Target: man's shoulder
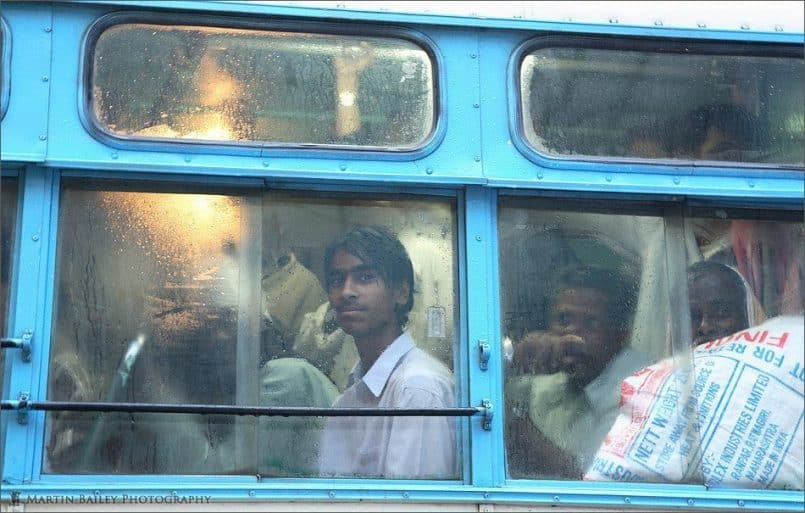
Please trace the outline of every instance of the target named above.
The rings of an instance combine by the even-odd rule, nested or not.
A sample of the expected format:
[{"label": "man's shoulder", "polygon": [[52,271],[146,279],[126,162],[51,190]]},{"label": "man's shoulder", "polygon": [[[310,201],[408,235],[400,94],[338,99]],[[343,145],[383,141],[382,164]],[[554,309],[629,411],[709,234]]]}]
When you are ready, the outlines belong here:
[{"label": "man's shoulder", "polygon": [[452,392],[454,381],[451,371],[440,361],[431,355],[415,346],[405,355],[390,377],[388,384],[390,388],[405,389],[420,389],[435,392],[446,387]]}]

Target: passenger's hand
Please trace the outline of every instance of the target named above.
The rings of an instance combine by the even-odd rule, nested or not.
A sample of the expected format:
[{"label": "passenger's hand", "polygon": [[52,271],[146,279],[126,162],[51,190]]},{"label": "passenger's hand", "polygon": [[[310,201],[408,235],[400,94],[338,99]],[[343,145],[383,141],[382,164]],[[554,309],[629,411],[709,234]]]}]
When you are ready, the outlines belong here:
[{"label": "passenger's hand", "polygon": [[527,334],[520,343],[516,345],[513,360],[513,367],[523,373],[544,374],[552,374],[563,370],[567,367],[575,364],[578,357],[579,348],[585,346],[583,341],[578,335],[552,332],[539,332],[535,331]]}]

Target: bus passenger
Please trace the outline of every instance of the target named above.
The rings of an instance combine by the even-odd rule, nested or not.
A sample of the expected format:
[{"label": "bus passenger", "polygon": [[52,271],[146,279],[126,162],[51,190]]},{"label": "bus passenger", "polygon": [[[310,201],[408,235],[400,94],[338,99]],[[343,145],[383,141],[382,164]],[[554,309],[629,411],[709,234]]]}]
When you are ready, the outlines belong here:
[{"label": "bus passenger", "polygon": [[628,342],[637,294],[637,283],[619,271],[591,266],[574,266],[559,272],[550,288],[551,307],[548,331],[528,333],[515,349],[513,359],[514,370],[520,374],[511,377],[506,386],[509,417],[507,440],[511,459],[509,467],[515,473],[530,477],[536,474],[576,478],[584,471],[618,413],[621,380],[651,362],[649,357],[629,347]]},{"label": "bus passenger", "polygon": [[[360,358],[350,376],[350,385],[332,406],[338,408],[442,408],[455,406],[453,377],[445,365],[417,347],[411,335],[403,330],[413,305],[414,275],[411,260],[398,238],[384,228],[361,226],[354,229],[328,246],[324,261],[326,287],[339,324],[344,331],[353,337]],[[322,475],[365,476],[397,478],[449,478],[455,476],[457,467],[454,420],[448,417],[352,417],[329,417],[323,435],[320,466]]]},{"label": "bus passenger", "polygon": [[758,157],[764,145],[757,118],[742,106],[727,104],[703,105],[688,115],[688,119],[682,124],[683,129],[679,136],[684,139],[679,144],[679,156],[703,160],[718,160],[751,161],[758,159],[749,156]]},{"label": "bus passenger", "polygon": [[696,346],[748,328],[753,320],[754,298],[741,276],[736,271],[725,265],[710,261],[700,261],[689,266],[687,275],[691,321],[692,345]]}]

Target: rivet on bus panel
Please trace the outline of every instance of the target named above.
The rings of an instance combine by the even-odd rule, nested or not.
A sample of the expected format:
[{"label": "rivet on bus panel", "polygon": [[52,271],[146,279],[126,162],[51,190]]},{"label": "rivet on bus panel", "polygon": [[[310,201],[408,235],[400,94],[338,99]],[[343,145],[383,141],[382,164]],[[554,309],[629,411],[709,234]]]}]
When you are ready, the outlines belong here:
[{"label": "rivet on bus panel", "polygon": [[406,491],[402,493],[403,498],[407,498],[406,499],[410,497],[410,496],[409,492]]},{"label": "rivet on bus panel", "polygon": [[45,27],[43,28],[44,32],[49,33],[53,30],[52,29],[51,27]]},{"label": "rivet on bus panel", "polygon": [[774,30],[778,32],[782,32],[783,31],[783,27],[780,25],[775,25]]},{"label": "rivet on bus panel", "polygon": [[33,235],[32,238],[33,241],[35,242],[39,241],[40,238],[39,235]]},{"label": "rivet on bus panel", "polygon": [[481,161],[481,157],[476,155],[474,158],[475,162],[479,162]]},{"label": "rivet on bus panel", "polygon": [[40,79],[44,82],[48,82],[49,81],[49,77],[47,76],[42,76],[42,79]]},{"label": "rivet on bus panel", "polygon": [[604,177],[607,182],[611,182],[612,181],[612,177],[610,175],[608,175]]},{"label": "rivet on bus panel", "polygon": [[753,181],[749,181],[748,184],[749,187],[752,188],[755,186],[755,182]]},{"label": "rivet on bus panel", "polygon": [[537,178],[540,180],[542,179],[544,175],[542,175],[544,174],[540,172],[537,174]]},{"label": "rivet on bus panel", "polygon": [[680,178],[678,177],[674,177],[673,179],[673,183],[678,185],[680,182]]},{"label": "rivet on bus panel", "polygon": [[697,24],[698,28],[705,28],[707,27],[706,23],[700,22],[698,23]]},{"label": "rivet on bus panel", "polygon": [[336,494],[334,491],[330,491],[328,494],[329,497],[331,498],[335,498]]},{"label": "rivet on bus panel", "polygon": [[254,497],[256,494],[254,490],[249,490],[248,494],[249,496],[250,497]]},{"label": "rivet on bus panel", "polygon": [[694,500],[691,498],[687,500],[687,504],[691,506],[695,505],[694,504]]},{"label": "rivet on bus panel", "polygon": [[656,26],[663,26],[663,24],[662,20],[658,20],[660,19],[656,20],[655,19],[654,24]]},{"label": "rivet on bus panel", "polygon": [[192,159],[191,156],[187,155],[184,157],[184,161],[187,163],[191,162]]},{"label": "rivet on bus panel", "polygon": [[747,24],[742,24],[740,28],[743,30],[749,30],[750,28],[751,27]]},{"label": "rivet on bus panel", "polygon": [[553,499],[554,502],[558,502],[560,501],[560,497],[558,496],[554,496]]},{"label": "rivet on bus panel", "polygon": [[270,163],[269,161],[266,160],[262,161],[263,168],[264,167],[269,167]]},{"label": "rivet on bus panel", "polygon": [[111,155],[110,155],[112,159],[117,160],[119,157],[118,153],[116,151],[112,152]]},{"label": "rivet on bus panel", "polygon": [[743,500],[739,500],[738,499],[737,504],[740,507],[744,507],[745,505],[745,501]]},{"label": "rivet on bus panel", "polygon": [[345,164],[341,164],[339,167],[340,170],[342,171],[346,171],[347,167]]},{"label": "rivet on bus panel", "polygon": [[616,18],[610,18],[609,21],[609,23],[616,24],[618,23],[618,19]]},{"label": "rivet on bus panel", "polygon": [[39,140],[44,141],[47,139],[47,135],[46,134],[42,134],[39,136]]},{"label": "rivet on bus panel", "polygon": [[632,502],[631,501],[630,497],[624,497],[624,502],[628,504]]},{"label": "rivet on bus panel", "polygon": [[473,107],[477,109],[478,108],[480,107],[480,104],[477,102],[473,104]]},{"label": "rivet on bus panel", "polygon": [[473,59],[477,58],[477,54],[475,53],[470,53],[470,57]]},{"label": "rivet on bus panel", "polygon": [[429,168],[426,169],[426,173],[429,175],[433,174],[433,169],[429,167]]}]

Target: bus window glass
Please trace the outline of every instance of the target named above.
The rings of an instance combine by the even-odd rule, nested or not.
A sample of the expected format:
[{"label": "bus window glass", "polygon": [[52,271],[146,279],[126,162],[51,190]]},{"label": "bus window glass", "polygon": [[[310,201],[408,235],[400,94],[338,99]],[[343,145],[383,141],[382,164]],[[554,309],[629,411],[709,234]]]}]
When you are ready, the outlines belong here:
[{"label": "bus window glass", "polygon": [[[349,196],[312,197],[308,194],[227,193],[181,189],[162,192],[140,188],[69,182],[62,193],[57,251],[58,275],[48,397],[53,400],[232,405],[323,408],[352,393],[350,373],[363,356],[374,354],[364,346],[403,321],[410,335],[395,347],[417,365],[411,375],[390,374],[386,388],[394,391],[394,380],[422,380],[421,368],[432,368],[428,400],[443,399],[442,407],[454,407],[456,391],[452,373],[455,342],[455,206],[453,202],[394,198],[369,202]],[[329,426],[334,417],[237,417],[221,415],[48,413],[45,472],[56,473],[258,474],[273,478],[323,475],[416,478],[459,478],[459,423],[453,418],[340,417],[347,424]],[[402,279],[371,235],[367,246],[352,241],[345,252],[360,254],[368,265],[325,273],[326,247],[357,224],[379,225],[394,234],[411,259],[412,279]],[[394,455],[382,452],[382,436],[365,438],[378,444],[359,447],[373,456],[338,458],[342,445],[366,435],[365,418],[382,434],[389,425],[407,425]],[[377,398],[365,384],[357,396],[365,403],[337,403],[338,407],[436,407],[415,394],[410,403],[392,401],[379,388]],[[415,466],[404,441],[413,431],[417,425],[438,444]],[[338,462],[360,462],[357,467],[324,466],[328,454]],[[403,346],[413,339],[419,350]],[[377,466],[380,461],[397,462],[387,467]],[[400,283],[382,289],[377,284]]]},{"label": "bus window glass", "polygon": [[543,209],[524,199],[508,199],[501,202],[500,217],[501,320],[506,369],[505,398],[507,464],[510,477],[581,479],[618,412],[621,379],[670,353],[665,327],[656,321],[670,318],[670,305],[663,293],[666,289],[664,253],[657,250],[666,235],[663,217]]},{"label": "bus window glass", "polygon": [[[11,335],[6,331],[7,323],[12,263],[17,203],[17,178],[3,177],[0,186],[0,335],[4,337]],[[0,354],[0,391],[5,398],[5,383],[4,379],[5,361],[5,349]]]},{"label": "bus window glass", "polygon": [[[13,336],[7,330],[7,321],[9,314],[9,300],[11,277],[11,265],[13,261],[17,205],[17,178],[7,177],[2,177],[0,184],[0,337]],[[10,377],[6,370],[6,365],[10,365],[11,358],[7,361],[5,357],[6,350],[0,350],[0,397],[6,399],[8,387],[6,381]],[[3,467],[3,449],[5,445],[5,418],[0,425],[0,464],[0,472]],[[11,356],[17,353],[12,351]]]},{"label": "bus window glass", "polygon": [[410,150],[422,145],[433,131],[435,123],[434,67],[430,56],[419,46],[405,39],[193,26],[130,23],[112,26],[101,33],[91,51],[91,110],[103,131],[128,139],[161,138],[204,141],[257,142],[282,145],[358,146],[390,150]]},{"label": "bus window glass", "polygon": [[[781,214],[760,220],[722,211],[692,215],[678,223],[674,218],[538,209],[523,200],[507,200],[501,204],[501,297],[504,340],[507,462],[510,477],[635,482],[677,482],[748,488],[802,489],[803,389],[802,371],[803,329],[803,227],[801,214]],[[674,290],[688,291],[674,300]],[[676,254],[667,247],[688,248]],[[680,261],[666,261],[667,255],[676,255]]]},{"label": "bus window glass", "polygon": [[598,157],[694,160],[778,165],[800,167],[804,166],[805,100],[802,55],[796,56],[752,55],[729,55],[730,47],[682,46],[676,51],[661,51],[657,45],[633,43],[627,48],[591,47],[589,41],[578,47],[541,47],[525,55],[519,70],[522,124],[526,140],[537,151],[551,157]]}]

